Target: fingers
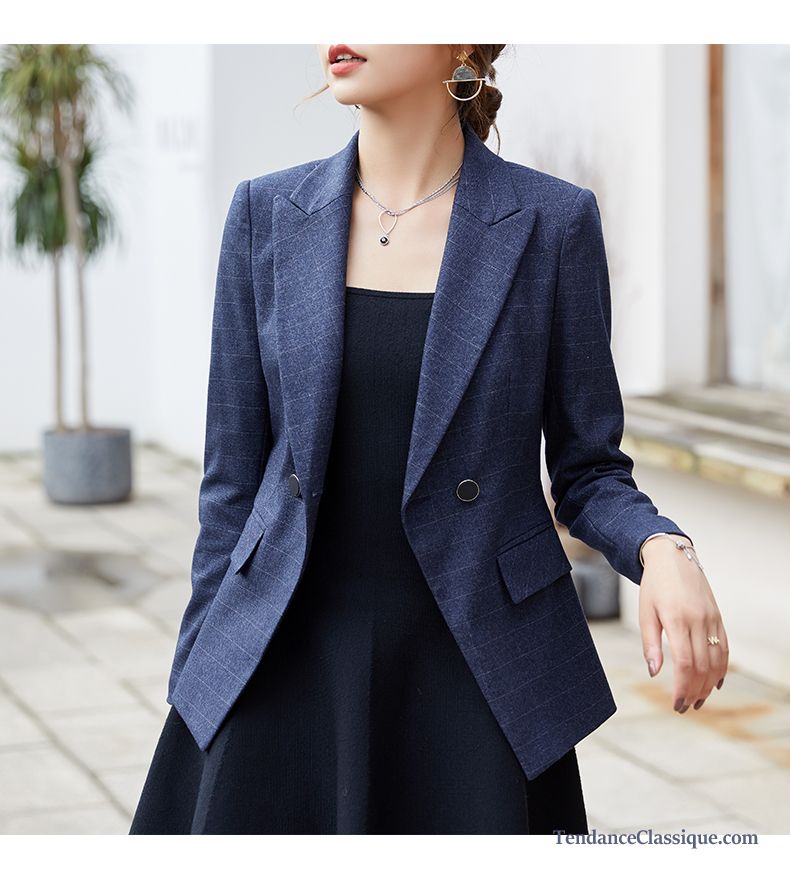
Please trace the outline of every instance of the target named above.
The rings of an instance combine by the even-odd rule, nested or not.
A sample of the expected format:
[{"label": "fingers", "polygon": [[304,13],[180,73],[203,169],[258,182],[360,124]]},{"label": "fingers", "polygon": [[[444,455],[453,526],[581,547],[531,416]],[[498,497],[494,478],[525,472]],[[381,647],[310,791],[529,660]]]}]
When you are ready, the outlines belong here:
[{"label": "fingers", "polygon": [[713,679],[713,660],[717,655],[713,652],[718,646],[708,643],[708,635],[714,635],[707,630],[707,626],[697,624],[690,632],[695,663],[694,679],[687,702],[698,709],[710,693],[717,678]]},{"label": "fingers", "polygon": [[696,681],[698,687],[699,681],[695,679],[695,664],[689,626],[681,621],[671,623],[665,627],[667,635],[674,668],[674,687],[673,691],[674,709],[681,713],[685,712],[690,704],[688,700]]},{"label": "fingers", "polygon": [[651,677],[655,676],[660,670],[663,663],[662,636],[662,625],[655,610],[646,598],[640,597],[639,610],[639,621],[642,640],[643,654]]},{"label": "fingers", "polygon": [[[702,686],[698,692],[697,700],[692,704],[695,709],[701,708],[714,686],[720,688],[727,670],[729,652],[726,634],[720,616],[708,623],[709,630],[703,636],[701,632],[692,632],[692,638],[696,639],[694,648],[695,658],[701,664],[707,664],[707,669]],[[716,637],[719,641],[715,644],[709,643],[709,637]]]},{"label": "fingers", "polygon": [[[649,587],[640,592],[639,619],[644,655],[651,676],[657,673],[663,663],[662,632],[666,632],[674,669],[673,704],[676,712],[685,713],[689,707],[701,708],[714,686],[721,688],[728,667],[729,649],[727,637],[716,602],[703,575],[703,581],[695,585],[693,577],[685,588],[670,586],[653,590]],[[709,637],[718,637],[718,643],[710,644]]]},{"label": "fingers", "polygon": [[[674,709],[683,714],[691,705],[696,709],[701,708],[714,686],[721,687],[728,667],[729,648],[725,630],[720,618],[709,624],[696,620],[675,624],[667,630],[673,662],[675,666]],[[711,645],[708,640],[708,635],[719,637],[719,643]],[[712,626],[714,630],[707,630],[706,626]]]},{"label": "fingers", "polygon": [[718,645],[715,646],[717,655],[716,664],[717,673],[715,677],[715,686],[720,690],[725,676],[728,670],[729,660],[729,646],[726,631],[720,618],[716,626],[716,634],[720,640]]},{"label": "fingers", "polygon": [[696,709],[700,709],[722,675],[722,664],[724,659],[724,655],[720,650],[721,644],[710,645],[707,636],[718,636],[718,623],[713,628],[706,636],[705,641],[705,646],[707,649],[708,668],[704,683],[698,697],[693,706]]}]

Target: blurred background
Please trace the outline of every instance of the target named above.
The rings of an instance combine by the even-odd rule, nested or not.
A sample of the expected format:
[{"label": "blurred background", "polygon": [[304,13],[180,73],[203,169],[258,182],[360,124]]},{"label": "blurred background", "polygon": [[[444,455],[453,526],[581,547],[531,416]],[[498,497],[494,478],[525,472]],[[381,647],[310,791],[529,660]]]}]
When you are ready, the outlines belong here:
[{"label": "blurred background", "polygon": [[[125,833],[167,711],[166,686],[182,612],[188,599],[202,460],[213,292],[223,222],[237,181],[339,151],[357,127],[356,110],[336,104],[329,92],[305,101],[324,81],[314,45],[97,45],[51,61],[91,72],[96,88],[59,120],[65,132],[54,152],[17,149],[20,118],[34,118],[49,87],[40,55],[4,46],[4,141],[0,172],[0,833]],[[591,828],[622,831],[650,826],[665,831],[790,833],[790,302],[790,45],[510,45],[497,63],[497,84],[505,95],[497,121],[502,156],[592,188],[601,208],[611,278],[614,352],[627,412],[623,447],[634,459],[636,484],[691,535],[724,617],[730,641],[730,673],[699,711],[672,712],[672,659],[650,680],[642,655],[637,616],[638,589],[580,543],[563,534],[579,591],[620,709],[578,748]],[[91,145],[81,163],[67,151],[71,140]]]}]

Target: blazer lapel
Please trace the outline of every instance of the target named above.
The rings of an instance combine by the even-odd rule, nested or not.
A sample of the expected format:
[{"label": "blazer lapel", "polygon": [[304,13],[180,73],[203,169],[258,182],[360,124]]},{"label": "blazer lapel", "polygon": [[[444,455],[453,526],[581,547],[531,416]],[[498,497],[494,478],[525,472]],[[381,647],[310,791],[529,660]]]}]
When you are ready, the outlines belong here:
[{"label": "blazer lapel", "polygon": [[[276,324],[286,426],[300,485],[314,496],[321,494],[342,371],[348,239],[359,131],[355,132],[340,152],[318,162],[289,195],[275,195],[273,207],[273,245]],[[519,203],[506,161],[493,153],[465,124],[463,165],[455,191],[449,226],[425,339],[401,505],[402,513],[435,452],[466,389],[502,308],[534,221],[534,210]]]}]

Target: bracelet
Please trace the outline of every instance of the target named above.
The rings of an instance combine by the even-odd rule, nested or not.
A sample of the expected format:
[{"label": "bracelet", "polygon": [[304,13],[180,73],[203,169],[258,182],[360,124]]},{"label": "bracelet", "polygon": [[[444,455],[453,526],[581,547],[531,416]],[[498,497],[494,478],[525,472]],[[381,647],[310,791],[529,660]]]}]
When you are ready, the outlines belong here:
[{"label": "bracelet", "polygon": [[661,536],[669,537],[677,549],[683,551],[688,559],[694,561],[701,570],[703,568],[697,557],[695,549],[693,545],[689,545],[684,542],[679,542],[673,539],[670,533],[665,532],[653,533],[645,539],[642,543],[639,550],[639,556],[640,562],[643,568],[645,567],[642,551],[645,544],[651,539]]}]

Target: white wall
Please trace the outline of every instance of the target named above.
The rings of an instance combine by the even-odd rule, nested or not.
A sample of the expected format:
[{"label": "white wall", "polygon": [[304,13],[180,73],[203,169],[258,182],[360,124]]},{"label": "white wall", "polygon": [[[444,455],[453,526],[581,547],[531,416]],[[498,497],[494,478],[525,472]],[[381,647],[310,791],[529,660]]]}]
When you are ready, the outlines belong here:
[{"label": "white wall", "polygon": [[666,378],[668,386],[703,385],[707,382],[710,314],[709,291],[709,231],[708,136],[709,128],[707,46],[667,46],[663,52],[663,207],[662,258],[664,266],[662,286],[654,301],[656,308],[654,316],[663,321],[664,339],[663,349]]},{"label": "white wall", "polygon": [[733,380],[738,384],[790,392],[790,181],[790,45],[727,45],[725,53],[725,170],[726,298],[730,373]]},{"label": "white wall", "polygon": [[521,46],[500,65],[504,74],[497,78],[505,95],[501,111],[502,155],[593,188],[597,196],[603,219],[613,297],[613,347],[624,394],[656,393],[670,384],[702,383],[705,377],[707,306],[707,87],[704,46]]},{"label": "white wall", "polygon": [[[354,111],[334,103],[329,92],[300,104],[300,100],[324,83],[314,46],[164,46],[100,46],[128,72],[137,88],[137,105],[131,120],[108,114],[108,156],[102,176],[118,210],[123,242],[110,248],[88,274],[94,421],[132,426],[136,438],[152,439],[201,459],[213,287],[222,223],[237,181],[338,150],[355,129]],[[502,155],[594,188],[601,205],[612,279],[614,346],[624,393],[651,392],[664,388],[668,374],[678,382],[701,378],[706,288],[704,284],[704,49],[693,46],[518,46],[500,58],[498,82],[505,95],[499,123]],[[4,255],[0,261],[0,388],[2,392],[1,451],[37,446],[41,430],[52,422],[50,279],[45,269],[30,273],[15,268]],[[668,302],[684,306],[687,313],[666,329]],[[1,167],[0,184],[8,192],[9,170]]]}]

